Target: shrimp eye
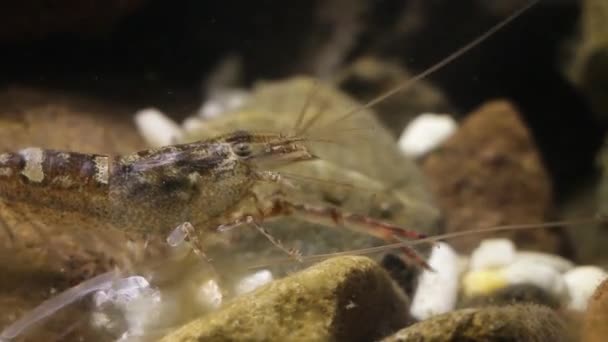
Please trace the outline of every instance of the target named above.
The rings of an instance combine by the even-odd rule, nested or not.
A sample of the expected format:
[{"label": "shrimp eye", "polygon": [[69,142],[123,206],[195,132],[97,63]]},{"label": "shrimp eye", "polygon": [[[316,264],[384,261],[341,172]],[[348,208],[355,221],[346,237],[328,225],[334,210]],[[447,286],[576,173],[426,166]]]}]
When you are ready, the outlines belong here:
[{"label": "shrimp eye", "polygon": [[240,157],[247,157],[251,155],[252,154],[252,150],[249,144],[245,143],[239,143],[234,145],[233,149],[235,154]]}]

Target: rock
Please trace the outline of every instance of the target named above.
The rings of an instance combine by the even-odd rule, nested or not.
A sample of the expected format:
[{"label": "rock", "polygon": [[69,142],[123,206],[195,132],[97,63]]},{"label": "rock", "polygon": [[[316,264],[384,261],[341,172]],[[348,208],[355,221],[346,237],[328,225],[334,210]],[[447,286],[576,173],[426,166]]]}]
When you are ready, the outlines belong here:
[{"label": "rock", "polygon": [[408,301],[406,297],[379,265],[365,257],[350,256],[330,259],[283,279],[274,281],[246,295],[236,298],[218,311],[195,320],[167,334],[161,341],[234,340],[333,340],[338,341],[373,340],[386,335],[407,324],[410,319],[408,315]]},{"label": "rock", "polygon": [[420,157],[426,154],[436,147],[455,132],[457,128],[457,123],[451,116],[444,114],[439,114],[425,113],[419,115],[411,121],[402,133],[398,141],[399,147],[404,154],[413,157]]},{"label": "rock", "polygon": [[[423,169],[430,180],[431,186],[445,214],[446,228],[449,233],[508,224],[542,222],[552,205],[552,191],[550,181],[531,136],[513,105],[504,101],[493,101],[484,105],[465,119],[456,133],[423,161]],[[454,240],[453,245],[461,252],[470,251],[481,239],[498,236],[507,237],[516,243],[517,247],[552,252],[557,252],[560,240],[546,229],[533,230],[480,234],[470,238]]]},{"label": "rock", "polygon": [[434,271],[424,270],[420,276],[418,281],[418,285],[413,297],[410,311],[413,317],[420,320],[451,311],[455,306],[457,298],[459,285],[459,273],[458,256],[448,244],[440,241],[432,250],[428,263]]},{"label": "rock", "polygon": [[553,254],[544,253],[531,251],[516,251],[514,262],[523,261],[533,263],[545,265],[554,269],[558,272],[563,273],[573,268],[574,264],[573,262],[557,255]]},{"label": "rock", "polygon": [[553,309],[558,309],[560,306],[560,300],[549,292],[533,284],[517,284],[501,288],[489,294],[470,297],[465,298],[458,306],[460,308],[464,308],[488,306],[502,306],[510,304],[520,304],[529,303],[547,306]]},{"label": "rock", "polygon": [[563,321],[558,317],[554,311],[546,307],[528,304],[520,304],[502,307],[490,307],[474,309],[463,309],[438,316],[416,323],[381,341],[388,342],[406,341],[410,342],[425,341],[533,341],[568,341],[568,332]]},{"label": "rock", "polygon": [[586,311],[588,301],[598,286],[601,283],[608,278],[608,273],[604,270],[595,266],[578,266],[565,273],[563,277],[568,290],[570,299],[568,304],[568,308],[579,311]]},{"label": "rock", "polygon": [[462,279],[462,287],[464,295],[471,297],[473,296],[488,295],[498,290],[508,286],[508,282],[501,269],[490,269],[488,270],[478,270],[465,273]]},{"label": "rock", "polygon": [[135,123],[137,126],[139,132],[150,148],[170,145],[176,141],[181,133],[181,128],[171,119],[159,110],[154,108],[147,108],[138,111],[135,115]]},{"label": "rock", "polygon": [[273,276],[271,272],[267,270],[261,270],[247,276],[240,280],[235,289],[235,292],[239,295],[243,294],[248,293],[267,283],[271,282],[273,280]]},{"label": "rock", "polygon": [[608,336],[608,325],[606,324],[608,321],[608,280],[604,280],[596,289],[589,301],[589,304],[585,315],[582,332],[582,337],[581,341],[586,342],[601,342],[606,340],[606,336]]},{"label": "rock", "polygon": [[488,239],[481,242],[479,246],[472,252],[470,262],[470,270],[478,270],[482,269],[503,267],[509,265],[515,260],[516,250],[515,246],[511,240],[505,239]]},{"label": "rock", "polygon": [[532,284],[538,286],[561,299],[567,297],[567,288],[561,274],[557,271],[549,266],[537,263],[520,260],[506,267],[502,270],[507,283],[512,285],[517,284]]}]

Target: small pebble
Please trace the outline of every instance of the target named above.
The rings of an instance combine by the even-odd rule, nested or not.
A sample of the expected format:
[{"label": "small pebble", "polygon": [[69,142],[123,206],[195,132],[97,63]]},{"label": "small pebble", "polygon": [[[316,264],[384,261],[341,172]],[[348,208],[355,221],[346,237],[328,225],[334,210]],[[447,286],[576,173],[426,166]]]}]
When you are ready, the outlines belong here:
[{"label": "small pebble", "polygon": [[223,295],[221,289],[219,285],[215,280],[209,280],[202,285],[201,285],[198,292],[197,299],[200,305],[204,307],[209,307],[214,309],[219,308],[222,303],[223,299]]},{"label": "small pebble", "polygon": [[153,147],[159,147],[174,144],[181,135],[182,134],[179,125],[172,120],[159,110],[154,108],[149,108],[138,111],[135,115],[135,124],[140,134],[149,145]]},{"label": "small pebble", "polygon": [[463,291],[465,295],[469,297],[483,295],[488,295],[509,285],[502,270],[489,269],[491,270],[482,270],[472,271],[465,274],[462,281]]},{"label": "small pebble", "polygon": [[255,273],[245,277],[239,281],[239,282],[236,286],[236,293],[239,295],[247,293],[252,291],[263,285],[267,284],[273,280],[273,276],[271,272],[267,270],[262,270]]},{"label": "small pebble", "polygon": [[549,266],[527,260],[520,260],[504,268],[502,271],[509,285],[522,284],[533,284],[545,290],[559,298],[564,298],[567,294],[567,289],[561,274],[556,270]]},{"label": "small pebble", "polygon": [[457,127],[457,123],[450,115],[426,113],[420,115],[411,121],[399,138],[398,144],[402,152],[408,156],[419,157],[429,152],[439,145],[456,131]]},{"label": "small pebble", "polygon": [[94,299],[95,310],[91,316],[91,324],[97,328],[110,333],[124,333],[130,336],[143,334],[147,327],[152,325],[160,319],[161,315],[161,294],[159,290],[152,288],[146,278],[139,276],[133,276],[116,280],[111,289],[95,292]]},{"label": "small pebble", "polygon": [[480,245],[472,252],[470,262],[470,270],[476,270],[503,267],[509,265],[515,260],[516,252],[516,248],[513,242],[508,239],[486,239],[480,243]]},{"label": "small pebble", "polygon": [[524,261],[541,264],[548,266],[552,268],[561,273],[563,273],[571,269],[575,266],[573,262],[557,255],[553,254],[546,253],[533,251],[518,251],[515,256],[515,261]]},{"label": "small pebble", "polygon": [[249,94],[247,91],[239,89],[225,89],[220,91],[214,91],[208,100],[204,102],[199,110],[198,115],[202,118],[207,120],[218,117],[224,113],[230,111],[237,109],[245,104],[249,98]]},{"label": "small pebble", "polygon": [[412,316],[421,320],[428,318],[432,316],[448,312],[454,309],[456,303],[458,290],[458,280],[459,270],[457,253],[446,243],[440,242],[433,249],[428,262],[435,272],[424,270],[419,279],[418,283],[410,309]]},{"label": "small pebble", "polygon": [[488,269],[474,270],[467,273],[463,278],[463,291],[467,296],[488,295],[498,290],[511,285],[524,284],[531,284],[539,287],[559,298],[567,297],[567,290],[561,274],[554,268],[544,264],[523,259],[515,262],[505,267]]},{"label": "small pebble", "polygon": [[608,279],[608,273],[604,270],[596,266],[578,266],[565,273],[563,277],[565,283],[569,294],[568,308],[579,311],[584,311],[586,310],[589,299],[599,285],[606,279]]}]

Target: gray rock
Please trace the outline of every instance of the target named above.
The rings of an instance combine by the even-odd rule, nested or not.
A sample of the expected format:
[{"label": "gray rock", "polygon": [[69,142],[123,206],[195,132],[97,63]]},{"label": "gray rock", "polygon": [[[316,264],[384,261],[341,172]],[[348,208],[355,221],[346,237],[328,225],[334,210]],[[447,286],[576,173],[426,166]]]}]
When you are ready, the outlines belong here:
[{"label": "gray rock", "polygon": [[165,342],[186,341],[281,341],[293,340],[326,341],[368,341],[385,336],[406,325],[410,319],[408,313],[408,299],[380,266],[369,258],[353,256],[330,259],[291,276],[271,283],[249,294],[237,298],[218,311],[195,320],[171,332],[161,340]]}]

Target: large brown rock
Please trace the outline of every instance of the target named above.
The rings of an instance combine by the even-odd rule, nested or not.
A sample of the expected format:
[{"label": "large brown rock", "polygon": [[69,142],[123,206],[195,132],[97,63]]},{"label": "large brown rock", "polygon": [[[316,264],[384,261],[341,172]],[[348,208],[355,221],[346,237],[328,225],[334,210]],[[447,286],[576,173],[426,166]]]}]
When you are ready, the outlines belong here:
[{"label": "large brown rock", "polygon": [[584,321],[582,341],[587,342],[598,342],[605,341],[608,336],[608,325],[606,324],[608,321],[608,280],[607,280],[600,284],[593,295],[590,299]]},{"label": "large brown rock", "polygon": [[[463,121],[460,129],[437,150],[424,160],[423,167],[445,215],[446,228],[449,233],[490,227],[498,225],[542,222],[551,207],[552,201],[552,190],[550,181],[533,140],[515,108],[506,101],[495,101],[486,104],[471,114]],[[509,231],[499,235],[511,238],[521,247],[556,252],[559,245],[558,238],[546,230]],[[489,236],[480,234],[475,237],[452,241],[458,249],[466,251],[477,245],[480,240]]]}]

